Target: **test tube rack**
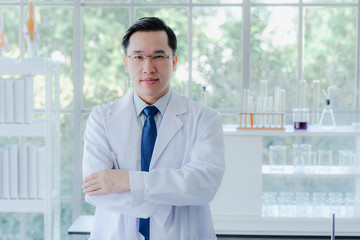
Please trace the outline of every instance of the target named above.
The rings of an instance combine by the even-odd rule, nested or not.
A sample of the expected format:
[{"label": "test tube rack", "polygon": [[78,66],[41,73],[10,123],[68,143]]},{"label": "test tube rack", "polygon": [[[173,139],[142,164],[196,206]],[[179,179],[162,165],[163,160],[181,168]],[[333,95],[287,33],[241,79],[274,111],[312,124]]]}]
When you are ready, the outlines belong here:
[{"label": "test tube rack", "polygon": [[[284,121],[285,113],[281,112],[282,113],[271,112],[273,113],[257,113],[259,112],[251,113],[241,113],[243,112],[239,113],[240,117],[239,125],[237,129],[240,130],[285,130],[284,123]],[[277,121],[270,123],[269,122],[265,120],[270,118],[273,119],[277,119]]]}]

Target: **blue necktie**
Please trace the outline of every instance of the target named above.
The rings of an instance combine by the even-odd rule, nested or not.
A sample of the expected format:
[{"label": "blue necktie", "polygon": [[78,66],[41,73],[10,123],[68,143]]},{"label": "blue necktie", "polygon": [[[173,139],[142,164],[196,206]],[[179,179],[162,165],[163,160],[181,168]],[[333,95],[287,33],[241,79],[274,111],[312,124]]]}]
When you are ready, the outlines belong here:
[{"label": "blue necktie", "polygon": [[[141,148],[141,171],[146,171],[148,173],[156,138],[157,136],[157,131],[154,116],[159,110],[154,106],[147,106],[143,111],[146,117],[142,133]],[[150,218],[145,219],[141,218],[139,220],[139,232],[147,239],[145,240],[150,240]]]}]

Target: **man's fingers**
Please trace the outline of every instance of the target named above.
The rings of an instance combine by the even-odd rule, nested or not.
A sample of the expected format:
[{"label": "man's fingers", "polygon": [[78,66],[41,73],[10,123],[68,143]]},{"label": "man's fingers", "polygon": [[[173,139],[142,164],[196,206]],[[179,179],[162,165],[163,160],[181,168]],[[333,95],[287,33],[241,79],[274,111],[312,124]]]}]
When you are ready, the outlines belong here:
[{"label": "man's fingers", "polygon": [[93,173],[86,177],[83,181],[83,183],[85,183],[92,180],[92,179],[96,179],[98,177],[99,173],[100,172],[97,172]]},{"label": "man's fingers", "polygon": [[87,193],[85,193],[89,196],[94,196],[99,195],[104,193],[105,192],[101,189],[98,189],[98,190]]},{"label": "man's fingers", "polygon": [[83,191],[84,193],[88,193],[100,190],[102,188],[97,184],[87,187],[85,187]]},{"label": "man's fingers", "polygon": [[99,183],[99,181],[96,177],[96,179],[92,179],[88,181],[83,183],[82,188],[85,189],[90,187]]}]

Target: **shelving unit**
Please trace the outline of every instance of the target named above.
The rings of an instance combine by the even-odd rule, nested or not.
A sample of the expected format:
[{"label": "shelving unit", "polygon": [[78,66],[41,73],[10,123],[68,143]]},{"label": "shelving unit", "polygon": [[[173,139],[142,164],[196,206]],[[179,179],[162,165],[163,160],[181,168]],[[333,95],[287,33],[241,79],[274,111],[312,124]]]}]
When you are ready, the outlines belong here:
[{"label": "shelving unit", "polygon": [[19,212],[23,213],[28,212],[39,213],[43,213],[44,217],[44,240],[60,240],[60,147],[59,108],[60,110],[59,95],[60,91],[59,84],[59,64],[49,60],[43,59],[27,59],[19,62],[8,60],[0,59],[1,68],[0,69],[0,76],[17,75],[24,76],[28,75],[32,76],[41,75],[45,76],[45,119],[40,121],[34,121],[29,124],[0,124],[0,137],[40,137],[44,138],[45,155],[44,178],[45,194],[43,199],[0,199],[0,212]]},{"label": "shelving unit", "polygon": [[[264,165],[263,160],[264,137],[279,137],[283,138],[294,137],[303,137],[307,138],[318,137],[354,137],[356,142],[356,147],[355,152],[360,153],[360,129],[355,129],[351,126],[339,126],[332,130],[325,131],[317,128],[311,127],[306,131],[299,130],[295,131],[292,126],[285,126],[285,131],[269,130],[236,130],[237,126],[224,126],[224,130],[226,169],[222,184],[215,198],[210,204],[211,209],[217,234],[270,235],[319,236],[330,236],[330,227],[331,219],[322,217],[265,217],[262,215],[263,205],[262,199],[264,178],[293,179],[313,178],[317,179],[326,178],[337,180],[343,178],[355,178],[356,192],[360,193],[360,169],[355,169],[352,171],[344,171],[339,167],[333,166],[328,169],[332,171],[319,171],[319,168],[313,166],[301,172],[295,172],[293,166],[284,166],[276,171],[271,171],[270,165]],[[360,218],[355,217],[351,218],[336,218],[336,232],[337,236],[360,236]],[[359,163],[359,154],[356,161]]]}]

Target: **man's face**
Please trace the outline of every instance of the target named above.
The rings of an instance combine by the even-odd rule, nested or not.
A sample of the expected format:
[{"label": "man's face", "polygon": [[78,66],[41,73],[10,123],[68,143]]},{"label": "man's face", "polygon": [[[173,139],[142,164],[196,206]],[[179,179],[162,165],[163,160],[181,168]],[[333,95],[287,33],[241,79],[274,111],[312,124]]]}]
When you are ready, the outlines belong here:
[{"label": "man's face", "polygon": [[[156,31],[144,32],[138,31],[131,35],[127,51],[127,56],[124,57],[125,67],[125,71],[129,73],[132,82],[134,86],[134,89],[138,96],[148,104],[153,104],[164,95],[166,94],[170,87],[170,81],[172,74],[176,69],[177,57],[176,55],[172,55],[172,51],[168,44],[168,38],[165,31]],[[146,56],[165,56],[165,59],[159,61],[153,61],[148,57],[141,61],[137,59]],[[134,56],[129,58],[128,56]]]}]

